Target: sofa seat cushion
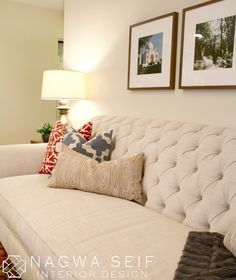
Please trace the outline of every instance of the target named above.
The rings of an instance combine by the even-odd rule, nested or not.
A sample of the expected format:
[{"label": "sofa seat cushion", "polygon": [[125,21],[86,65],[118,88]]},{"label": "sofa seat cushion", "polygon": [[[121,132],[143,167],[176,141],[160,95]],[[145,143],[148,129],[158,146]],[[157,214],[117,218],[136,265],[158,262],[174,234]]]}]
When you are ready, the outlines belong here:
[{"label": "sofa seat cushion", "polygon": [[[145,272],[149,279],[172,279],[183,249],[188,233],[191,229],[151,210],[132,202],[112,197],[70,189],[55,189],[46,187],[48,183],[47,175],[37,174],[0,179],[0,214],[5,222],[14,232],[29,253],[37,260],[40,255],[41,269],[49,274],[49,279],[57,279],[62,276],[50,275],[50,271],[56,270],[65,271],[69,269],[75,274],[69,279],[78,279],[82,266],[76,267],[72,258],[80,256],[87,257],[83,269],[96,275],[96,280],[104,279],[104,275],[109,279],[133,279],[126,273],[139,273],[137,279],[143,279],[140,274]],[[64,255],[69,261],[68,267],[59,267],[57,259]],[[45,264],[48,260],[48,256],[53,261],[55,268]],[[99,267],[95,265],[90,266],[95,256],[99,263]],[[145,256],[155,256],[149,259],[153,262],[148,263],[146,268]],[[130,256],[127,263],[125,263],[125,256]]]}]

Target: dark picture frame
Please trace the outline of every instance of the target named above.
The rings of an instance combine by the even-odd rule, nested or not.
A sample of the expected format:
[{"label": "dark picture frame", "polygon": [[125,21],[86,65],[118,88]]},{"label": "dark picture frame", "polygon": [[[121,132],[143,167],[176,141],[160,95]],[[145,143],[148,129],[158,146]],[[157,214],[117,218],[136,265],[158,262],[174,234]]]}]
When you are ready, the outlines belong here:
[{"label": "dark picture frame", "polygon": [[131,25],[129,35],[129,45],[128,68],[128,84],[127,86],[128,90],[143,90],[166,89],[174,89],[175,87],[176,52],[177,40],[178,16],[178,12],[173,12]]},{"label": "dark picture frame", "polygon": [[180,89],[236,89],[236,9],[235,0],[213,0],[183,9],[182,31],[181,46],[180,68],[179,85]]}]

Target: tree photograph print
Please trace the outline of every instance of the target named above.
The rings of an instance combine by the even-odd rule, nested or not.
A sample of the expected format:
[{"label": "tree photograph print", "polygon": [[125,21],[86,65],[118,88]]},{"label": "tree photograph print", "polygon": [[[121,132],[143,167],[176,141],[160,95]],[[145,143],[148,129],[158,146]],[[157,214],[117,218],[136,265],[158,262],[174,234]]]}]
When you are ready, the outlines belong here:
[{"label": "tree photograph print", "polygon": [[230,17],[221,18],[214,20],[202,23],[196,24],[195,42],[194,63],[193,67],[194,71],[199,70],[210,70],[222,68],[232,68],[234,51],[235,30],[236,16],[228,16]]}]

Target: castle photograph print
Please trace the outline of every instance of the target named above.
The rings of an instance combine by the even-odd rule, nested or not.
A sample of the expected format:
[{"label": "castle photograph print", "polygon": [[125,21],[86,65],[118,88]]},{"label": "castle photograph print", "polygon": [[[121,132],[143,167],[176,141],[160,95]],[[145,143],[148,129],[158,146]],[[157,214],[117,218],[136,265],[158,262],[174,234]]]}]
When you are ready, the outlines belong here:
[{"label": "castle photograph print", "polygon": [[161,16],[138,23],[130,26],[129,54],[128,77],[128,89],[131,90],[158,89],[173,89],[175,86],[175,73],[176,51],[177,30],[178,14],[176,12]]},{"label": "castle photograph print", "polygon": [[150,36],[142,37],[144,38],[139,38],[138,53],[138,75],[156,73],[161,73],[162,65],[162,59],[163,37],[163,33],[157,33],[159,34],[154,34]]}]

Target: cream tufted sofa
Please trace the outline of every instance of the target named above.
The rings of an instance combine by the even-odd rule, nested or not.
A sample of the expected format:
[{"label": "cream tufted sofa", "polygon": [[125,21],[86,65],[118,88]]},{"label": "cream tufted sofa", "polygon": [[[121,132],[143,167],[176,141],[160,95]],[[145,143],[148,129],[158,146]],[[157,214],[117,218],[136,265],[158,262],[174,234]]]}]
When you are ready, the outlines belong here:
[{"label": "cream tufted sofa", "polygon": [[[236,133],[234,129],[177,122],[110,116],[98,116],[93,119],[95,134],[113,128],[115,144],[111,160],[144,152],[146,157],[143,180],[143,192],[146,200],[145,207],[125,200],[72,190],[47,189],[47,176],[36,174],[44,154],[45,145],[22,145],[0,146],[0,207],[0,239],[10,254],[18,254],[30,263],[30,258],[41,256],[41,267],[33,264],[27,266],[27,272],[22,275],[23,279],[46,279],[46,272],[49,279],[61,279],[57,273],[50,274],[50,267],[45,267],[47,256],[51,256],[56,272],[65,273],[66,269],[75,270],[71,261],[68,268],[62,267],[57,260],[62,256],[97,256],[101,267],[93,267],[92,271],[97,278],[80,277],[81,266],[70,279],[133,279],[143,279],[142,272],[151,280],[172,280],[189,231],[193,230],[214,231],[225,234],[232,223],[236,223]],[[128,264],[121,261],[119,268],[111,266],[111,258],[114,254],[123,260],[129,255],[134,262]],[[153,256],[152,261],[146,265],[143,261],[137,262],[139,256],[142,260],[147,256]],[[101,271],[108,272],[102,276]]]},{"label": "cream tufted sofa", "polygon": [[206,231],[214,231],[225,234],[232,222],[236,220],[236,130],[228,128],[210,126],[195,124],[177,122],[101,116],[95,119],[95,130],[99,132],[103,131],[106,127],[116,129],[116,143],[115,149],[112,154],[113,159],[143,151],[146,156],[145,171],[143,179],[143,187],[144,193],[147,197],[147,201],[145,206],[172,218],[177,221],[191,227]]}]

